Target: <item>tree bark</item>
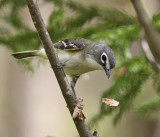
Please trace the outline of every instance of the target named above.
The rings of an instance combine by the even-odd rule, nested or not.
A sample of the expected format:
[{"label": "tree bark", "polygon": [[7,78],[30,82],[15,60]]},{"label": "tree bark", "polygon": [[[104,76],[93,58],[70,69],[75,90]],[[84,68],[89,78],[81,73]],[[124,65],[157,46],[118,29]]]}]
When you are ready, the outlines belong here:
[{"label": "tree bark", "polygon": [[160,63],[160,43],[159,45],[160,41],[160,36],[156,30],[155,29],[152,23],[144,9],[143,4],[142,6],[141,0],[131,0],[132,3],[134,7],[137,14],[137,17],[139,22],[141,26],[145,31],[145,34],[147,39],[150,44],[149,43],[151,50],[152,48],[153,54],[154,55],[157,62]]},{"label": "tree bark", "polygon": [[[72,116],[72,114],[74,109],[74,105],[75,101],[72,90],[71,89],[70,85],[67,79],[62,67],[60,67],[61,65],[56,53],[53,47],[53,44],[51,40],[47,30],[44,24],[44,22],[41,16],[38,5],[36,0],[26,0],[27,2],[28,7],[34,24],[36,28],[42,43],[43,43],[44,48],[48,57],[49,61],[54,72],[60,87],[64,98],[67,104],[67,106]],[[80,136],[81,137],[92,137],[92,136],[88,128],[85,123],[85,121],[77,120],[79,119],[73,119],[74,122]],[[67,124],[66,125],[67,127]]]}]

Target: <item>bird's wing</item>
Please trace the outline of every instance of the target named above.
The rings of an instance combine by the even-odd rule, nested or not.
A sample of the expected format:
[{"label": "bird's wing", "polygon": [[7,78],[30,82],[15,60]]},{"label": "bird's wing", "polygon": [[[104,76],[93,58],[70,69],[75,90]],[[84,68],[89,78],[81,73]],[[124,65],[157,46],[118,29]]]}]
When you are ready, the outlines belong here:
[{"label": "bird's wing", "polygon": [[76,50],[80,50],[84,48],[85,47],[84,43],[85,39],[81,38],[72,38],[70,39],[66,39],[59,42],[54,45],[55,48],[62,50],[72,50],[70,51]]}]

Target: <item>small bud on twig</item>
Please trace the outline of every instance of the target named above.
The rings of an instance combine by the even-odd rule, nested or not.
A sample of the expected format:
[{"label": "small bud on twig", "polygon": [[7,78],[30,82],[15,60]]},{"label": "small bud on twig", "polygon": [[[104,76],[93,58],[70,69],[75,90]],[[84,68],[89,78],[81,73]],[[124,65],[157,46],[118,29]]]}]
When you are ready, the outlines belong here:
[{"label": "small bud on twig", "polygon": [[95,128],[95,131],[93,133],[93,137],[99,137],[97,130]]}]

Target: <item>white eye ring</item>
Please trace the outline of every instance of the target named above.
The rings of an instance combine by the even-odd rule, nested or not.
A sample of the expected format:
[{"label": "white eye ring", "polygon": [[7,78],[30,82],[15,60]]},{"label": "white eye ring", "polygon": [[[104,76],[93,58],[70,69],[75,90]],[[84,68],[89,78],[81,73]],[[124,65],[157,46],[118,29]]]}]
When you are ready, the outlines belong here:
[{"label": "white eye ring", "polygon": [[[101,56],[101,62],[104,63],[107,61],[107,55],[104,51]],[[105,62],[102,58],[103,58],[104,55],[106,58]]]}]

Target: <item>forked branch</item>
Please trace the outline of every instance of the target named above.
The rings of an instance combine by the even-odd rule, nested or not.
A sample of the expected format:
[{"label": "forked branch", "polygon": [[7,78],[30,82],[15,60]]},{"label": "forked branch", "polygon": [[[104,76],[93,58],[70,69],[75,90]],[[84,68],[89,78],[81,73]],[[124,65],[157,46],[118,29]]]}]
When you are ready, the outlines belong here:
[{"label": "forked branch", "polygon": [[135,8],[135,12],[136,10],[138,20],[142,28],[144,29],[146,37],[150,47],[151,50],[152,48],[153,54],[157,62],[160,63],[160,43],[159,45],[160,41],[160,36],[156,30],[155,29],[145,10],[144,9],[143,5],[142,4],[141,0],[131,0],[132,3],[134,8]]}]

